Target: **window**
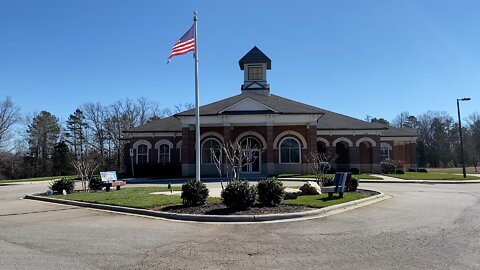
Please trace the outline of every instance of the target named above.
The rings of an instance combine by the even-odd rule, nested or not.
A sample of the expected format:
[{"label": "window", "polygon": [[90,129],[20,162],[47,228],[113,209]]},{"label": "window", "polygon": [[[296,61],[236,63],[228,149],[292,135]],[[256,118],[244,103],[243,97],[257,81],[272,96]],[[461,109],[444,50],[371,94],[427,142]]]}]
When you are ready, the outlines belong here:
[{"label": "window", "polygon": [[389,144],[385,143],[381,143],[381,150],[380,148],[381,154],[381,160],[391,159],[392,146]]},{"label": "window", "polygon": [[148,163],[148,149],[147,145],[142,144],[138,146],[137,151],[137,164],[144,164]]},{"label": "window", "polygon": [[300,163],[300,147],[299,142],[295,139],[290,137],[283,140],[280,144],[280,163]]},{"label": "window", "polygon": [[261,66],[249,66],[248,69],[248,80],[256,81],[261,80],[263,80],[263,70]]},{"label": "window", "polygon": [[159,151],[159,154],[158,159],[159,163],[163,164],[171,162],[170,161],[170,149],[169,145],[165,144],[161,144],[158,151]]},{"label": "window", "polygon": [[215,139],[207,139],[202,145],[201,160],[203,165],[204,164],[214,164],[215,160],[213,156],[214,154],[220,161],[221,159],[221,155],[220,142]]}]

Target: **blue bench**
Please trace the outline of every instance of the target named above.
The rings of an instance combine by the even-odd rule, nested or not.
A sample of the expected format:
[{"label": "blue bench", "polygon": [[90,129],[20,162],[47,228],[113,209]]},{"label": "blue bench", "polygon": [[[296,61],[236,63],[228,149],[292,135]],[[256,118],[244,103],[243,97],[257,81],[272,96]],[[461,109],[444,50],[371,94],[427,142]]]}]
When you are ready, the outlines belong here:
[{"label": "blue bench", "polygon": [[333,193],[339,193],[339,198],[343,198],[344,194],[347,190],[346,183],[349,182],[348,176],[349,177],[351,178],[351,174],[347,173],[337,172],[334,179],[334,184],[333,186],[323,187],[321,189],[322,193],[328,193],[328,197],[329,199],[333,199]]}]

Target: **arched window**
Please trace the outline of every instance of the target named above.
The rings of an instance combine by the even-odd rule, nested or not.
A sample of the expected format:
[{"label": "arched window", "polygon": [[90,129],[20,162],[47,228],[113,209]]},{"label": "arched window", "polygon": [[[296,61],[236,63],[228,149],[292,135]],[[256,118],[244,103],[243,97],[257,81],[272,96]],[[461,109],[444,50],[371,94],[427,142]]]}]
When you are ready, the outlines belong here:
[{"label": "arched window", "polygon": [[384,160],[388,159],[390,160],[392,156],[392,146],[390,144],[386,143],[381,143],[380,152],[381,150],[381,159]]},{"label": "arched window", "polygon": [[300,146],[299,142],[295,139],[291,137],[286,137],[288,138],[283,139],[280,144],[280,163],[300,163]]},{"label": "arched window", "polygon": [[221,156],[220,142],[215,139],[212,138],[205,140],[202,145],[201,158],[202,164],[213,164],[215,163],[214,154],[221,162]]},{"label": "arched window", "polygon": [[147,145],[143,144],[140,144],[137,148],[137,164],[144,164],[148,163],[148,149]]},{"label": "arched window", "polygon": [[170,161],[170,146],[167,144],[161,144],[159,148],[158,149],[158,162],[162,164],[169,163]]}]

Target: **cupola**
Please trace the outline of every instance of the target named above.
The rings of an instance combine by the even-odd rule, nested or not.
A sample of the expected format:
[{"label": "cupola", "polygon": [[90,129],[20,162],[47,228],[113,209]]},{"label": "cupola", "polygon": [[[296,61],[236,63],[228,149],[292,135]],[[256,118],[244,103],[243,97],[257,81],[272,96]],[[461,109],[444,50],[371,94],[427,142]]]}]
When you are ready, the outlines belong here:
[{"label": "cupola", "polygon": [[244,56],[239,60],[240,69],[244,71],[244,82],[242,86],[242,92],[246,91],[250,91],[265,95],[270,95],[270,86],[267,82],[267,70],[271,70],[271,60],[259,49],[255,46]]}]

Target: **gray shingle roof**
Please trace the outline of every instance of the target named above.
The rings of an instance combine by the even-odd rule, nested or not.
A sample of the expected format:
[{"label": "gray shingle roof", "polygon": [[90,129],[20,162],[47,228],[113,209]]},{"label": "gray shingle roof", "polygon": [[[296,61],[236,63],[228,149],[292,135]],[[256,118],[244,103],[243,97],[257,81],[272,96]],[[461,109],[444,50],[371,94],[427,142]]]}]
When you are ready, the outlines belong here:
[{"label": "gray shingle roof", "polygon": [[173,116],[171,116],[166,118],[153,120],[150,122],[140,126],[132,128],[128,130],[122,131],[126,133],[147,132],[175,132],[173,131],[179,132],[182,130],[181,125],[181,121],[177,118]]},{"label": "gray shingle roof", "polygon": [[239,63],[241,70],[244,70],[244,64],[255,63],[267,63],[267,69],[271,69],[271,60],[259,49],[255,46],[248,52],[248,53],[239,60]]},{"label": "gray shingle roof", "polygon": [[364,121],[344,115],[324,110],[325,114],[318,120],[318,130],[341,130],[350,129],[365,130],[386,129],[387,127],[381,124],[377,123],[373,123]]},{"label": "gray shingle roof", "polygon": [[[263,104],[277,112],[265,110],[259,111],[237,112],[233,111],[224,112],[224,114],[262,114],[266,113],[271,114],[323,114],[318,121],[318,130],[382,130],[382,136],[393,137],[419,136],[414,130],[396,128],[377,123],[371,123],[333,112],[274,95],[267,96],[251,92],[245,91],[241,94],[234,96],[209,104],[200,107],[200,112],[202,116],[222,114],[221,111],[247,98]],[[124,131],[125,133],[148,132],[181,132],[181,121],[176,117],[181,116],[195,116],[195,109],[191,109],[163,119],[154,120],[144,125]]]},{"label": "gray shingle roof", "polygon": [[419,136],[417,132],[413,129],[405,128],[398,128],[389,126],[387,130],[382,131],[382,136],[387,137],[406,137],[404,136],[414,137]]},{"label": "gray shingle roof", "polygon": [[[267,96],[246,90],[241,94],[218,101],[200,107],[200,115],[204,116],[209,115],[216,115],[221,114],[221,111],[247,98],[249,98],[266,106],[267,106],[275,111],[279,114],[323,114],[325,110],[305,104],[275,95]],[[195,116],[195,109],[192,109],[176,114],[176,116]]]}]

